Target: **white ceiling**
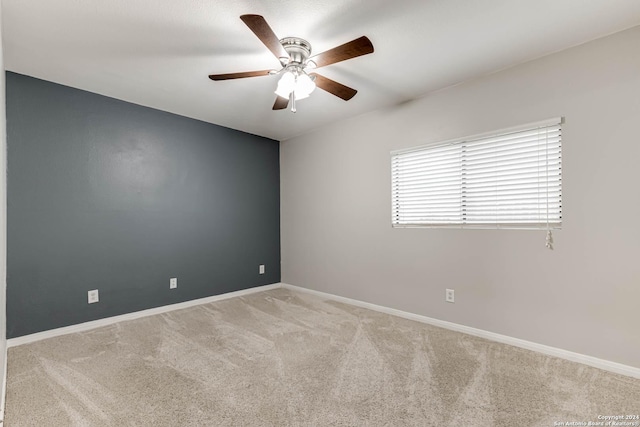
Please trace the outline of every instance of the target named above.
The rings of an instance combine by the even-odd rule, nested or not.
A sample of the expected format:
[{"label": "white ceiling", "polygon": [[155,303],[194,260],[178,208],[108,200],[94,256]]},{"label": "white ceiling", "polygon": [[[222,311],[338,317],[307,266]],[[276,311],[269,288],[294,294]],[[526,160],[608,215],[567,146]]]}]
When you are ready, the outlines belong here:
[{"label": "white ceiling", "polygon": [[[339,120],[420,97],[433,91],[640,24],[640,0],[269,0],[263,1],[231,0],[2,0],[2,11],[5,65],[9,70],[282,141]],[[278,37],[295,36],[309,40],[316,54],[366,34],[375,46],[375,53],[318,69],[319,73],[360,91],[348,103],[319,89],[298,104],[298,113],[271,110],[278,76],[269,76],[217,82],[208,79],[208,74],[278,68],[279,63],[238,17],[246,13],[263,15]]]}]

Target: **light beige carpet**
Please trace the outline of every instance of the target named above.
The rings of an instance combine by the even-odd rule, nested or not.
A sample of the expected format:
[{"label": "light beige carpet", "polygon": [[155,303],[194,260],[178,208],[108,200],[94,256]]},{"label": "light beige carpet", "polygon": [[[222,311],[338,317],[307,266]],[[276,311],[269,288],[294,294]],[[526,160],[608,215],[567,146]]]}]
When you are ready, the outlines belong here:
[{"label": "light beige carpet", "polygon": [[521,349],[288,290],[277,289],[46,340],[9,349],[6,426],[408,426],[554,426],[554,422],[598,422],[598,415],[639,414],[640,410],[640,381]]}]

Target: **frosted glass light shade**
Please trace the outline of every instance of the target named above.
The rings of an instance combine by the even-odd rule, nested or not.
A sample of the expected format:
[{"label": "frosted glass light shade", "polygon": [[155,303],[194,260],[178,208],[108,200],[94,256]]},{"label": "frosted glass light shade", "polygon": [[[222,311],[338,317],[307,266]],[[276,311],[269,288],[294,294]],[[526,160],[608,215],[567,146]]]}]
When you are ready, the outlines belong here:
[{"label": "frosted glass light shade", "polygon": [[295,93],[296,99],[303,99],[309,96],[315,89],[315,84],[307,74],[301,74],[297,79],[295,87]]},{"label": "frosted glass light shade", "polygon": [[290,72],[285,72],[279,81],[275,93],[277,95],[284,98],[289,98],[289,94],[295,89],[296,85],[296,79],[294,75]]}]

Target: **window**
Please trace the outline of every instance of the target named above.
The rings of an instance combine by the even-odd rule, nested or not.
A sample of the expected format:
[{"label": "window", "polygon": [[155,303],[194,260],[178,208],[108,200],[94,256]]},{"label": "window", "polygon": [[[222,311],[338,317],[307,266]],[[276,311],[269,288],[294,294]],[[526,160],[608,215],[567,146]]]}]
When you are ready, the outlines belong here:
[{"label": "window", "polygon": [[435,226],[521,228],[560,228],[562,216],[561,189],[561,132],[562,118],[493,133],[404,150],[392,152],[392,223],[394,227]]}]

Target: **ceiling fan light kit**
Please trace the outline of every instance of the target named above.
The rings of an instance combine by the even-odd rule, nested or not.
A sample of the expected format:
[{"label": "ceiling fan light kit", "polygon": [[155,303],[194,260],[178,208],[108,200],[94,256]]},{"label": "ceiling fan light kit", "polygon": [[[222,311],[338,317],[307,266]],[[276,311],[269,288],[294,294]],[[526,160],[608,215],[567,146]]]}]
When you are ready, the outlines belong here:
[{"label": "ceiling fan light kit", "polygon": [[302,70],[286,70],[279,81],[275,93],[279,96],[288,98],[291,93],[299,100],[306,98],[312,93],[316,86],[312,78]]},{"label": "ceiling fan light kit", "polygon": [[313,79],[305,71],[308,66],[308,59],[311,52],[311,46],[306,40],[293,37],[287,37],[279,41],[290,57],[279,58],[283,69],[278,72],[283,74],[278,83],[275,94],[283,98],[289,99],[291,104],[291,111],[296,113],[296,107],[295,102],[306,98],[314,91],[316,86]]},{"label": "ceiling fan light kit", "polygon": [[374,52],[373,46],[369,39],[364,36],[314,56],[310,57],[312,51],[310,42],[296,37],[286,37],[279,40],[261,15],[241,15],[241,19],[276,57],[282,66],[281,70],[266,70],[246,72],[208,75],[210,79],[216,81],[268,75],[282,74],[278,82],[275,92],[277,97],[272,110],[286,109],[291,103],[291,111],[296,113],[296,100],[305,99],[315,90],[316,86],[346,101],[356,95],[356,90],[315,73],[308,73],[313,69],[343,61]]}]

